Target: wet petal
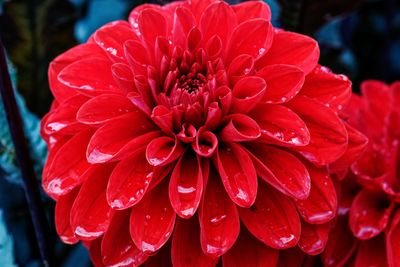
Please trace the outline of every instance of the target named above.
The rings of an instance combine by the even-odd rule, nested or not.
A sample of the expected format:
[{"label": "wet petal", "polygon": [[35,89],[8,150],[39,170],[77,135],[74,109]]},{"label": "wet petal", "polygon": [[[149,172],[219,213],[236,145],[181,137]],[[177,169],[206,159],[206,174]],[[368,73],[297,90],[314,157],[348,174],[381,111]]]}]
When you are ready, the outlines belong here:
[{"label": "wet petal", "polygon": [[251,77],[246,77],[238,81],[235,85],[232,92],[232,100],[231,113],[246,113],[256,106],[261,100],[266,90],[266,83],[262,78],[254,76],[249,76]]},{"label": "wet petal", "polygon": [[210,131],[206,130],[206,128],[205,127],[201,127],[198,132],[196,137],[195,142],[192,143],[192,147],[195,152],[199,155],[205,157],[212,157],[217,148],[218,144],[218,139],[215,135],[215,134]]},{"label": "wet petal", "polygon": [[296,203],[297,208],[300,214],[306,222],[313,224],[322,224],[327,222],[334,218],[336,214],[337,206],[337,198],[335,188],[330,177],[328,173],[324,168],[320,169],[315,167],[308,163],[304,163],[307,168],[309,174],[311,178],[311,188],[310,193],[308,198],[304,200],[297,200]]},{"label": "wet petal", "polygon": [[122,94],[122,91],[115,82],[112,75],[111,68],[112,63],[110,60],[102,58],[89,58],[77,61],[67,66],[59,73],[58,78],[60,82],[71,90],[76,90],[88,96],[95,96],[104,93],[117,93]]},{"label": "wet petal", "polygon": [[248,1],[233,5],[233,9],[236,14],[238,20],[238,24],[248,20],[257,18],[261,18],[265,19],[269,21],[271,18],[271,11],[269,7],[265,2],[259,1]]},{"label": "wet petal", "polygon": [[79,186],[67,194],[59,197],[56,203],[55,212],[55,224],[56,230],[58,235],[64,243],[71,244],[76,244],[79,240],[75,235],[70,223],[70,213],[72,206],[79,191]]},{"label": "wet petal", "polygon": [[358,238],[363,240],[372,238],[380,233],[384,230],[387,225],[394,206],[390,199],[383,193],[370,191],[366,189],[364,189],[357,195],[353,201],[352,205],[350,209],[349,222],[350,227],[354,235]]},{"label": "wet petal", "polygon": [[178,216],[184,218],[188,218],[194,215],[199,205],[203,190],[203,178],[200,157],[195,155],[191,151],[186,151],[176,165],[172,173],[169,185],[169,196],[171,204]]},{"label": "wet petal", "polygon": [[94,40],[107,54],[113,62],[118,62],[125,61],[123,45],[125,41],[130,40],[137,40],[138,38],[132,29],[128,22],[122,21],[114,21],[103,26],[94,33]]},{"label": "wet petal", "polygon": [[236,25],[236,16],[232,9],[230,5],[222,1],[220,3],[219,1],[210,5],[206,8],[201,16],[200,23],[200,29],[203,35],[203,40],[208,41],[212,36],[217,35],[219,36],[221,40],[223,45],[225,46],[229,37],[232,33],[233,29]]},{"label": "wet petal", "polygon": [[137,247],[142,251],[148,254],[153,253],[160,249],[168,240],[172,233],[174,227],[176,215],[170,204],[168,196],[168,188],[166,183],[162,183],[146,194],[144,198],[136,205],[132,209],[130,220],[130,232],[132,239]]},{"label": "wet petal", "polygon": [[247,209],[241,208],[239,210],[241,220],[246,227],[256,238],[272,248],[280,249],[284,249],[292,247],[296,245],[300,237],[300,232],[301,222],[296,210],[290,199],[264,183],[260,182],[256,201],[253,206]]},{"label": "wet petal", "polygon": [[309,173],[304,165],[298,158],[291,154],[275,147],[257,143],[253,145],[249,145],[249,154],[253,156],[253,161],[258,175],[267,182],[283,193],[296,199],[305,199],[309,196],[311,184]]},{"label": "wet petal", "polygon": [[72,190],[77,185],[80,183],[80,178],[83,174],[90,166],[86,159],[85,153],[85,149],[93,133],[93,130],[87,130],[76,135],[63,145],[55,154],[53,159],[47,161],[46,165],[50,164],[43,173],[44,173],[42,184],[44,189],[48,194],[58,196],[65,194]]},{"label": "wet petal", "polygon": [[325,266],[329,267],[344,266],[353,254],[356,249],[358,244],[358,240],[354,237],[350,230],[348,226],[348,216],[338,216],[337,220],[334,227],[329,235],[328,242],[322,255],[322,259]]},{"label": "wet petal", "polygon": [[386,241],[387,257],[389,266],[392,267],[398,266],[400,263],[400,252],[399,254],[400,248],[400,238],[399,240],[400,232],[400,211],[398,210],[394,215],[389,226],[386,231]]},{"label": "wet petal", "polygon": [[301,91],[301,94],[317,100],[338,112],[342,111],[347,104],[350,100],[351,96],[351,82],[346,76],[342,75],[337,75],[333,73],[327,68],[322,66],[317,66],[307,77]]},{"label": "wet petal", "polygon": [[317,42],[313,39],[305,35],[281,30],[275,30],[272,45],[265,55],[256,62],[256,65],[260,68],[267,65],[278,64],[282,64],[293,65],[300,68],[306,74],[310,73],[316,66],[319,58],[320,51]]},{"label": "wet petal", "polygon": [[130,210],[125,211],[117,211],[111,220],[110,225],[107,231],[104,235],[101,245],[101,250],[102,260],[105,266],[117,266],[121,267],[138,266],[145,262],[147,260],[148,256],[138,249],[133,242],[130,236],[129,231],[129,222]]},{"label": "wet petal", "polygon": [[211,258],[204,254],[201,248],[200,241],[200,230],[196,218],[188,219],[178,219],[176,223],[172,240],[172,248],[171,252],[172,258],[172,262],[173,266],[180,267],[190,267],[194,266],[199,267],[211,267],[217,265],[218,258]]},{"label": "wet petal", "polygon": [[309,224],[303,221],[302,222],[301,231],[301,235],[298,246],[306,253],[310,255],[316,255],[322,253],[326,245],[329,233],[331,226],[330,224],[321,224],[319,225]]},{"label": "wet petal", "polygon": [[297,114],[287,107],[279,105],[260,104],[251,111],[249,115],[257,122],[261,129],[261,136],[258,140],[264,143],[275,144],[281,146],[304,146],[310,143],[310,133],[305,123]]},{"label": "wet petal", "polygon": [[86,178],[75,200],[71,210],[71,225],[76,235],[82,240],[92,240],[98,238],[106,232],[112,216],[114,212],[108,204],[106,198],[106,189],[108,180],[112,170],[112,166],[106,165],[100,166],[92,166],[85,174]]},{"label": "wet petal", "polygon": [[68,135],[77,133],[87,128],[87,126],[83,125],[77,121],[76,117],[78,109],[90,98],[81,95],[73,96],[61,104],[57,108],[50,112],[43,127],[45,134],[50,135],[57,133]]},{"label": "wet petal", "polygon": [[306,124],[311,136],[309,145],[302,147],[298,147],[292,148],[299,152],[310,161],[317,165],[325,165],[333,162],[343,155],[347,148],[348,136],[346,129],[343,123],[333,111],[333,110],[314,100],[304,96],[298,96],[288,103],[288,107],[297,113],[303,120]]},{"label": "wet petal", "polygon": [[272,39],[274,34],[272,24],[265,19],[261,18],[256,19],[248,20],[238,25],[234,30],[228,45],[227,52],[226,61],[229,62],[237,56],[243,54],[247,54],[255,58],[256,58],[264,54],[268,50],[272,43]]},{"label": "wet petal", "polygon": [[90,43],[78,45],[72,48],[60,55],[56,58],[50,63],[48,72],[49,84],[52,93],[57,100],[61,103],[73,96],[78,93],[67,86],[62,83],[58,80],[58,74],[67,66],[81,59],[95,57],[102,57],[106,58],[106,56],[102,49],[96,44]]},{"label": "wet petal", "polygon": [[365,149],[368,143],[368,138],[360,132],[351,126],[346,122],[345,125],[348,135],[348,145],[345,153],[336,161],[332,163],[329,167],[330,171],[332,172],[345,170],[353,163],[357,160]]},{"label": "wet petal", "polygon": [[153,174],[153,166],[149,165],[145,156],[145,147],[138,150],[131,156],[119,162],[114,169],[110,177],[107,188],[107,200],[110,206],[114,209],[126,209],[138,203],[143,197],[151,181]]},{"label": "wet petal", "polygon": [[166,19],[163,14],[155,9],[149,8],[140,12],[138,19],[138,25],[143,38],[147,43],[150,48],[154,47],[157,36],[165,36],[167,32],[167,23]]},{"label": "wet petal", "polygon": [[146,152],[146,157],[149,163],[154,166],[163,166],[174,161],[180,157],[183,152],[184,148],[180,142],[176,137],[175,139],[168,137],[159,137],[150,142],[147,147]]},{"label": "wet petal", "polygon": [[199,208],[200,237],[202,250],[208,255],[215,257],[226,253],[234,244],[240,232],[240,223],[237,209],[235,205],[226,194],[224,189],[219,180],[218,173],[212,169],[208,181],[204,196]]},{"label": "wet petal", "polygon": [[257,175],[253,164],[246,150],[240,145],[234,143],[230,143],[219,146],[214,164],[217,166],[221,179],[228,194],[234,203],[242,207],[249,207],[254,203],[257,192]]},{"label": "wet petal", "polygon": [[260,242],[256,239],[245,229],[241,229],[241,231],[237,241],[233,247],[225,254],[222,257],[223,266],[236,267],[276,267],[278,259],[279,254],[278,250],[273,249]]},{"label": "wet petal", "polygon": [[112,75],[114,79],[123,93],[124,95],[136,89],[135,87],[134,80],[134,74],[131,67],[127,64],[123,63],[116,63],[111,66],[111,69]]},{"label": "wet petal", "polygon": [[219,140],[226,142],[234,142],[249,141],[257,139],[261,134],[260,128],[257,123],[250,117],[243,114],[233,114],[228,117],[230,122],[220,131],[219,136]]},{"label": "wet petal", "polygon": [[166,107],[162,105],[158,105],[152,110],[152,114],[151,117],[155,124],[160,127],[161,130],[168,135],[173,135],[173,114],[171,110]]},{"label": "wet petal", "polygon": [[[372,239],[366,240],[360,243],[360,246],[358,250],[356,260],[355,267],[373,266],[378,267],[385,267],[389,266],[387,260],[386,256],[385,239],[383,235],[380,235]],[[397,265],[392,265],[395,266]]]},{"label": "wet petal", "polygon": [[179,6],[175,11],[174,15],[173,30],[173,36],[174,44],[179,45],[182,47],[184,47],[186,39],[187,36],[190,31],[196,24],[195,18],[191,11],[183,6]]},{"label": "wet petal", "polygon": [[135,108],[131,102],[125,96],[114,94],[104,94],[93,98],[88,101],[81,106],[76,116],[77,120],[82,123],[91,125],[92,124],[98,124],[106,122],[114,118],[124,114],[135,110]]},{"label": "wet petal", "polygon": [[103,163],[112,160],[123,148],[129,142],[142,135],[156,129],[155,125],[149,120],[149,118],[139,111],[134,111],[121,116],[105,124],[97,130],[91,139],[87,149],[87,160],[91,163]]},{"label": "wet petal", "polygon": [[292,65],[278,64],[273,64],[275,65],[270,65],[263,68],[256,73],[256,75],[264,79],[267,85],[267,89],[263,97],[263,102],[275,104],[284,103],[290,100],[298,94],[303,85],[305,78],[304,72],[297,67]]},{"label": "wet petal", "polygon": [[241,54],[243,55],[239,55],[233,59],[229,66],[227,73],[231,85],[235,85],[238,81],[245,77],[253,74],[254,70],[254,59],[252,56],[245,54]]}]

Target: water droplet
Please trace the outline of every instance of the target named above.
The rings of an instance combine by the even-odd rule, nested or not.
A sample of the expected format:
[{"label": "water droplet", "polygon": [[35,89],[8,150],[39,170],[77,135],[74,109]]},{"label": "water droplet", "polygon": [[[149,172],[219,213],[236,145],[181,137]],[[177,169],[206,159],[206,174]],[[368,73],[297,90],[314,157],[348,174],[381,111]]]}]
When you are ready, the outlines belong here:
[{"label": "water droplet", "polygon": [[291,235],[290,235],[287,237],[281,237],[279,238],[282,243],[285,244],[286,244],[292,241],[295,237],[292,233]]},{"label": "water droplet", "polygon": [[145,217],[146,221],[148,221],[152,218],[151,217],[148,213]]},{"label": "water droplet", "polygon": [[215,216],[210,218],[210,223],[215,226],[219,225],[224,221],[227,216],[228,215],[222,214],[221,215]]},{"label": "water droplet", "polygon": [[178,186],[178,192],[182,194],[190,194],[196,191],[196,188],[192,187],[190,187]]},{"label": "water droplet", "polygon": [[265,53],[266,51],[266,49],[264,48],[260,48],[259,51],[259,55],[261,55]]}]

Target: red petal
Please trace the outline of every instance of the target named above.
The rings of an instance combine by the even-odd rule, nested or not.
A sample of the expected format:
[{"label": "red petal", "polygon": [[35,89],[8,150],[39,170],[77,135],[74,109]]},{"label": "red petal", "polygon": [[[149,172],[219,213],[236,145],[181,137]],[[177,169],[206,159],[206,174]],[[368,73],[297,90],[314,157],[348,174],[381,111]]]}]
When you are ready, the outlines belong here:
[{"label": "red petal", "polygon": [[171,253],[172,257],[172,262],[173,266],[178,267],[190,267],[194,266],[199,267],[211,267],[216,265],[218,258],[212,258],[205,255],[201,249],[200,242],[200,231],[198,225],[198,221],[194,218],[187,220],[178,219],[175,227],[172,242],[172,249]]},{"label": "red petal", "polygon": [[307,159],[317,165],[325,165],[333,162],[342,156],[346,150],[348,141],[348,135],[345,127],[343,123],[333,111],[332,109],[328,108],[317,101],[304,96],[298,96],[288,103],[288,106],[300,116],[306,124],[311,136],[309,145],[302,147],[297,147],[293,148],[301,153]]},{"label": "red petal", "polygon": [[225,142],[234,142],[249,141],[257,139],[261,134],[260,128],[257,123],[250,117],[243,114],[233,114],[229,116],[229,123],[220,131],[219,135],[219,139]]},{"label": "red petal", "polygon": [[308,198],[304,200],[300,200],[296,201],[297,208],[300,214],[306,222],[313,224],[322,224],[327,222],[334,218],[336,214],[337,206],[337,198],[335,188],[330,177],[328,173],[325,169],[320,169],[315,167],[310,164],[305,163],[309,174],[311,178],[311,188],[310,193]]},{"label": "red petal", "polygon": [[126,209],[138,203],[142,198],[146,192],[153,175],[153,167],[149,165],[145,156],[145,149],[144,147],[138,150],[131,156],[119,162],[114,169],[110,177],[107,188],[107,200],[110,206],[114,209]]},{"label": "red petal", "polygon": [[124,96],[119,95],[115,94],[104,94],[93,98],[88,101],[81,106],[76,116],[77,120],[82,123],[91,125],[92,124],[98,124],[106,122],[114,118],[124,114],[135,110],[135,108],[128,98]]},{"label": "red petal", "polygon": [[50,135],[57,133],[68,135],[75,134],[87,128],[87,126],[83,125],[77,121],[76,116],[78,109],[89,99],[86,97],[81,95],[73,96],[64,102],[59,105],[56,109],[50,112],[48,116],[44,125],[43,124],[45,134]]},{"label": "red petal", "polygon": [[199,205],[203,190],[203,178],[200,157],[192,154],[190,151],[187,151],[176,164],[171,176],[171,179],[169,185],[169,197],[171,204],[178,216],[186,219],[194,215]]},{"label": "red petal", "polygon": [[98,45],[94,44],[82,44],[72,48],[60,55],[51,62],[49,68],[48,72],[49,82],[50,88],[55,98],[61,103],[71,97],[77,94],[77,92],[68,88],[58,80],[58,74],[67,66],[79,60],[84,58],[95,57],[100,57],[105,56],[104,52]]},{"label": "red petal", "polygon": [[345,125],[348,135],[348,145],[345,153],[336,161],[332,163],[329,167],[330,171],[333,172],[341,171],[346,169],[357,160],[365,149],[368,143],[368,138],[347,123]]},{"label": "red petal", "polygon": [[113,78],[111,70],[111,66],[112,62],[108,59],[100,58],[93,58],[83,59],[75,62],[67,66],[59,73],[58,78],[59,81],[71,90],[76,90],[88,96],[95,96],[104,93],[120,93],[124,92],[118,87]]},{"label": "red petal", "polygon": [[[388,267],[387,257],[386,259],[385,239],[383,234],[372,239],[361,242],[359,249],[358,249],[355,267],[373,266],[376,267]],[[394,267],[395,265],[391,265]]]},{"label": "red petal", "polygon": [[245,77],[253,74],[254,70],[254,58],[251,56],[246,54],[242,54],[233,59],[229,66],[227,73],[231,85],[235,85],[238,81]]},{"label": "red petal", "polygon": [[112,166],[106,165],[97,166],[97,165],[90,168],[85,175],[87,177],[80,190],[71,210],[71,224],[77,236],[82,240],[92,240],[98,238],[107,230],[112,216],[114,212],[108,204],[106,198],[106,189],[108,180],[112,170]]},{"label": "red petal", "polygon": [[129,23],[124,21],[114,21],[103,26],[94,33],[94,41],[107,52],[108,56],[115,62],[125,61],[123,45],[125,41],[133,39],[134,40],[139,39],[132,29]]},{"label": "red petal", "polygon": [[363,240],[372,238],[380,233],[384,230],[388,223],[391,214],[394,207],[394,203],[383,193],[370,191],[366,189],[364,189],[357,195],[353,201],[352,205],[350,209],[349,222],[350,227],[354,235],[358,238]]},{"label": "red petal", "polygon": [[47,194],[58,196],[65,194],[72,190],[77,185],[81,182],[80,178],[82,175],[90,166],[86,159],[85,153],[85,149],[93,133],[93,130],[87,130],[74,136],[59,149],[52,160],[49,159],[46,164],[51,164],[43,173],[43,178],[42,185]]},{"label": "red petal", "polygon": [[316,66],[319,58],[320,51],[317,42],[313,39],[305,35],[281,30],[276,30],[273,39],[272,45],[265,55],[256,62],[256,65],[260,68],[267,65],[278,64],[284,64],[297,66],[306,74],[310,73]]},{"label": "red petal", "polygon": [[182,154],[184,149],[182,145],[176,137],[174,141],[174,139],[169,137],[159,137],[150,142],[147,147],[146,152],[146,156],[149,163],[154,166],[163,166],[174,161],[179,158]]},{"label": "red petal", "polygon": [[135,89],[134,78],[134,76],[132,68],[127,64],[123,63],[116,63],[112,65],[111,69],[112,75],[114,79],[123,93],[124,95],[129,92],[133,92],[131,91]]},{"label": "red petal", "polygon": [[236,16],[229,4],[222,1],[218,1],[210,5],[206,8],[201,16],[200,23],[200,29],[203,35],[203,40],[208,41],[212,36],[217,35],[220,37],[223,45],[226,45],[227,41],[229,37],[232,33],[233,29],[236,25]]},{"label": "red petal", "polygon": [[258,140],[265,143],[274,144],[281,146],[304,146],[310,143],[310,133],[304,121],[294,112],[290,109],[284,106],[267,104],[260,104],[253,109],[249,115],[257,122],[261,129],[261,136]]},{"label": "red petal", "polygon": [[148,256],[138,249],[133,242],[130,236],[129,231],[129,218],[130,214],[129,211],[120,211],[115,213],[110,223],[110,225],[107,231],[104,235],[101,245],[101,252],[103,263],[107,266],[119,266],[121,267],[138,266],[145,262],[147,260]]},{"label": "red petal", "polygon": [[316,99],[322,103],[333,109],[337,112],[340,112],[347,104],[350,100],[351,96],[351,82],[346,76],[342,75],[337,75],[333,73],[325,67],[318,66],[307,77],[300,93],[301,94]]},{"label": "red petal", "polygon": [[138,25],[143,38],[147,43],[150,47],[154,47],[157,36],[166,36],[167,32],[167,23],[166,19],[163,14],[155,9],[148,8],[140,12],[138,19]]},{"label": "red petal", "polygon": [[171,246],[169,241],[168,243],[163,246],[154,256],[149,257],[149,259],[145,262],[144,267],[161,267],[159,266],[166,267],[174,267],[172,266],[171,255]]},{"label": "red petal", "polygon": [[328,242],[326,246],[325,250],[322,255],[324,266],[331,267],[348,266],[345,265],[352,255],[357,247],[358,243],[356,238],[352,234],[348,226],[348,216],[339,216],[335,226],[329,235]]},{"label": "red petal", "polygon": [[232,94],[233,95],[232,100],[231,113],[246,113],[256,106],[261,100],[266,90],[266,83],[262,78],[254,76],[249,76],[251,77],[246,77],[238,81],[235,85],[233,89]]},{"label": "red petal", "polygon": [[398,210],[394,215],[389,226],[386,231],[386,242],[387,256],[389,267],[394,267],[399,266],[400,262],[400,238],[399,240],[400,232],[400,211]]},{"label": "red petal", "polygon": [[76,189],[67,194],[59,197],[56,203],[55,212],[55,225],[57,233],[63,242],[69,244],[76,244],[79,240],[75,235],[70,224],[70,212],[75,199],[79,191],[79,188],[74,188]]},{"label": "red petal", "polygon": [[141,42],[132,40],[131,40],[124,42],[124,48],[125,56],[127,61],[131,67],[134,75],[145,75],[147,71],[146,66],[151,63],[150,62],[149,56],[147,52],[147,50]]},{"label": "red petal", "polygon": [[314,225],[306,223],[307,222],[302,221],[301,235],[298,246],[306,253],[310,255],[316,255],[322,253],[326,245],[329,233],[331,228],[331,224]]},{"label": "red petal", "polygon": [[181,46],[182,48],[185,47],[186,38],[191,29],[196,25],[196,21],[194,17],[194,16],[190,10],[182,6],[179,6],[175,11],[173,25],[173,36],[174,44]]},{"label": "red petal", "polygon": [[242,207],[249,207],[254,203],[257,192],[257,175],[253,164],[246,150],[241,145],[233,143],[229,143],[221,146],[218,149],[214,164],[217,166],[221,179],[228,194],[234,203]]},{"label": "red petal", "polygon": [[112,160],[122,149],[129,141],[156,129],[153,123],[144,114],[139,111],[134,111],[121,116],[105,124],[97,130],[91,139],[87,149],[87,160],[91,163],[103,163]]},{"label": "red petal", "polygon": [[224,189],[220,183],[218,175],[215,170],[211,170],[204,196],[199,208],[200,237],[202,250],[208,255],[215,257],[226,253],[234,244],[240,232],[240,223],[237,209],[235,205],[226,194]]},{"label": "red petal", "polygon": [[217,102],[213,102],[208,106],[208,110],[206,119],[205,124],[204,124],[207,129],[211,130],[215,130],[220,124],[223,117],[223,113]]},{"label": "red petal", "polygon": [[195,139],[197,135],[197,131],[195,127],[191,124],[184,123],[183,125],[182,123],[182,130],[176,135],[178,138],[180,140],[185,143],[190,143]]},{"label": "red petal", "polygon": [[207,131],[205,127],[201,127],[198,132],[196,137],[195,142],[192,143],[192,147],[195,152],[199,155],[205,157],[209,157],[213,156],[214,153],[217,148],[218,144],[218,140],[216,136],[211,131]]},{"label": "red petal", "polygon": [[242,229],[238,239],[234,246],[225,254],[222,257],[223,266],[236,267],[276,267],[277,265],[279,253],[277,250],[272,249],[260,242],[244,229]]},{"label": "red petal", "polygon": [[172,233],[174,227],[176,215],[170,204],[168,197],[168,191],[167,184],[164,183],[159,185],[151,191],[146,194],[145,196],[137,205],[133,206],[130,219],[130,232],[132,239],[137,247],[142,251],[148,254],[159,250],[168,240]]},{"label": "red petal", "polygon": [[272,248],[281,249],[285,249],[296,245],[300,237],[301,223],[295,207],[289,198],[271,188],[264,183],[260,182],[256,201],[252,207],[247,209],[241,208],[239,210],[241,220],[249,231],[259,240]]},{"label": "red petal", "polygon": [[271,18],[271,11],[269,7],[265,2],[259,1],[247,1],[239,4],[233,5],[233,9],[236,14],[238,20],[238,24],[248,20],[256,18],[262,18],[268,20],[272,19]]},{"label": "red petal", "polygon": [[227,52],[226,61],[229,62],[237,56],[243,54],[247,54],[255,58],[256,58],[262,55],[270,48],[272,42],[273,34],[273,28],[270,22],[269,23],[266,19],[258,18],[256,19],[248,20],[238,25],[234,30],[231,38],[228,45]]},{"label": "red petal", "polygon": [[101,250],[102,237],[101,237],[94,240],[86,244],[83,242],[86,247],[87,247],[89,251],[90,257],[92,264],[96,267],[104,267],[104,265],[102,261]]},{"label": "red petal", "polygon": [[300,160],[292,154],[271,146],[257,143],[253,145],[249,146],[250,154],[254,156],[253,161],[259,176],[267,182],[283,193],[297,199],[305,199],[309,196],[311,184],[309,173],[306,168]]},{"label": "red petal", "polygon": [[303,85],[305,78],[304,72],[296,66],[290,65],[278,64],[267,66],[258,71],[256,75],[264,79],[267,85],[267,89],[263,97],[263,101],[267,103],[277,104],[286,102],[290,100],[298,94]]},{"label": "red petal", "polygon": [[390,88],[384,83],[380,81],[372,80],[367,80],[362,83],[360,87],[361,87],[361,91],[368,105],[368,107],[375,116],[380,119],[380,120],[383,125],[383,121],[379,118],[383,118],[388,115],[390,107],[387,103],[391,102],[390,101]]},{"label": "red petal", "polygon": [[152,112],[151,117],[155,124],[160,127],[162,131],[168,135],[173,135],[173,114],[171,110],[166,107],[162,105],[159,105],[153,108]]}]

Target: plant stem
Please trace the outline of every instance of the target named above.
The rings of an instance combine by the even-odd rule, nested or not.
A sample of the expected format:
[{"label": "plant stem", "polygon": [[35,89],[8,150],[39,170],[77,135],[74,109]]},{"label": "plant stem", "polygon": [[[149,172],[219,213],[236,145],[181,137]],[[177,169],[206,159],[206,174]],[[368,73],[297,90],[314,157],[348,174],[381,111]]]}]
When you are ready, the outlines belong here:
[{"label": "plant stem", "polygon": [[0,38],[0,91],[3,102],[8,124],[12,138],[16,153],[17,160],[20,167],[25,194],[31,216],[36,237],[39,250],[42,260],[44,266],[51,266],[51,259],[49,251],[49,228],[43,207],[37,180],[29,153],[28,145],[25,137],[20,114],[16,101],[8,69],[5,52],[5,49]]}]

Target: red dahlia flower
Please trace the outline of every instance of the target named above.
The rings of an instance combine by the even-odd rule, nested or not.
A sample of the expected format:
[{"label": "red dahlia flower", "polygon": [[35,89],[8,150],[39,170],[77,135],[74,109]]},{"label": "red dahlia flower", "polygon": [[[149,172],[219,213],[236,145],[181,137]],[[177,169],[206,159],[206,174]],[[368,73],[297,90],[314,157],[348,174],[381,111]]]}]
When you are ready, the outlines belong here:
[{"label": "red dahlia flower", "polygon": [[400,173],[399,165],[400,125],[400,82],[394,83],[390,86],[378,81],[366,81],[361,86],[362,96],[354,95],[349,106],[349,122],[369,137],[370,142],[363,154],[351,167],[351,171],[341,183],[341,194],[339,206],[339,218],[326,249],[323,258],[326,266],[347,266],[352,260],[355,267],[371,266],[386,266],[395,267],[400,266]]},{"label": "red dahlia flower", "polygon": [[56,58],[49,67],[49,81],[55,100],[51,110],[43,120],[42,133],[50,150],[43,177],[43,187],[56,201],[56,229],[65,243],[83,241],[90,249],[93,261],[99,266],[106,265],[128,266],[141,264],[163,247],[149,262],[157,262],[157,258],[171,255],[173,266],[214,266],[221,255],[224,266],[253,266],[258,262],[275,265],[279,250],[297,246],[311,255],[323,250],[329,228],[327,223],[335,217],[337,203],[335,190],[327,170],[328,165],[336,169],[347,166],[362,145],[359,134],[336,115],[347,104],[351,93],[349,80],[318,65],[319,51],[317,43],[309,37],[273,28],[270,22],[270,9],[265,3],[251,1],[233,6],[221,1],[192,0],[172,3],[165,6],[143,4],[132,11],[128,22],[118,21],[105,25],[94,33],[87,43],[75,47]]}]

